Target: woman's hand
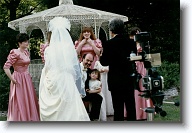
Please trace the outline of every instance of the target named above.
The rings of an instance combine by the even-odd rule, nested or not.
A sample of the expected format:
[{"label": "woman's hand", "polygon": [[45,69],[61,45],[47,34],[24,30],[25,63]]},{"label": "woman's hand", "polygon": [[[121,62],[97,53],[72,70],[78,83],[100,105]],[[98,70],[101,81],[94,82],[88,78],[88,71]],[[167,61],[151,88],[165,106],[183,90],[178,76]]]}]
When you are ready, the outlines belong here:
[{"label": "woman's hand", "polygon": [[86,44],[86,39],[84,39],[78,44],[82,46],[85,44]]},{"label": "woman's hand", "polygon": [[14,83],[12,84],[17,84],[17,82],[14,78],[10,80]]},{"label": "woman's hand", "polygon": [[10,71],[10,69],[6,68],[4,68],[4,70],[6,74],[13,83],[13,84],[17,84],[17,82],[12,75]]},{"label": "woman's hand", "polygon": [[87,39],[87,43],[92,46],[93,45],[95,44],[93,43],[92,39],[88,38],[90,39]]}]

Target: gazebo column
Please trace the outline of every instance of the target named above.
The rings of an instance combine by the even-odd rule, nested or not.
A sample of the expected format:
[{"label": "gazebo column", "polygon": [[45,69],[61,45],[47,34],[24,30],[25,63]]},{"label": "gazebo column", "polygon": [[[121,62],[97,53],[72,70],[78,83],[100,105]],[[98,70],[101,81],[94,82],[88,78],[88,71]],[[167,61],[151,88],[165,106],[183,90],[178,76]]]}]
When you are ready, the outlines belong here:
[{"label": "gazebo column", "polygon": [[48,38],[47,39],[48,26],[48,22],[46,21],[42,21],[44,22],[37,23],[36,26],[39,27],[40,30],[42,31],[44,39],[44,42],[46,42]]},{"label": "gazebo column", "polygon": [[99,34],[100,28],[102,24],[102,21],[99,21],[94,19],[94,27],[96,38],[99,38]]},{"label": "gazebo column", "polygon": [[96,38],[99,38],[99,33],[101,25],[95,25],[94,29],[95,31],[94,30]]},{"label": "gazebo column", "polygon": [[43,33],[44,41],[45,42],[46,42],[48,38],[47,37],[47,32],[49,32],[45,29],[41,29],[42,33]]}]

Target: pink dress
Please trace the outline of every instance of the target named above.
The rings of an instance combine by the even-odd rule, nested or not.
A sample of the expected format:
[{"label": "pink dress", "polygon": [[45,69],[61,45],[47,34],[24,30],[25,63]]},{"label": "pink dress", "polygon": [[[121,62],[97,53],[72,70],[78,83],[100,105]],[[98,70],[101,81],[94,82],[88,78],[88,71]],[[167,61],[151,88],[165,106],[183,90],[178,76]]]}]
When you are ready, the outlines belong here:
[{"label": "pink dress", "polygon": [[41,44],[40,47],[40,55],[42,59],[43,64],[45,62],[44,57],[44,52],[47,47],[48,46],[49,46],[47,42],[45,44]]},{"label": "pink dress", "polygon": [[[85,54],[90,53],[94,55],[94,60],[91,66],[91,69],[93,69],[96,61],[99,60],[98,56],[96,55],[92,47],[90,46],[86,46],[88,45],[84,46],[83,46],[80,53],[81,57],[79,59],[80,63],[82,60],[82,56]],[[94,41],[94,42],[97,48],[101,49],[102,48],[102,44],[100,40],[101,39],[97,39],[95,40]],[[75,47],[76,49],[79,44],[79,41],[75,41]]]},{"label": "pink dress", "polygon": [[24,53],[21,53],[18,49],[15,49],[11,50],[7,58],[7,60],[5,64],[4,63],[4,68],[9,69],[12,65],[14,69],[14,71],[12,75],[17,82],[17,84],[10,83],[10,87],[9,100],[8,108],[7,121],[39,121],[39,108],[38,101],[34,86],[33,86],[31,77],[28,71],[28,65],[30,64],[29,53],[28,51],[24,51]]},{"label": "pink dress", "polygon": [[[137,120],[147,119],[147,113],[145,111],[141,110],[144,109],[148,107],[152,107],[153,106],[151,100],[152,99],[149,99],[143,98],[137,95],[142,94],[142,92],[137,91],[139,90],[135,90],[135,101],[136,105],[135,103],[136,109],[136,116]],[[141,74],[142,78],[146,76],[146,68],[144,67],[144,63],[139,61],[136,61],[137,72]],[[139,82],[140,90],[142,91],[146,88],[143,87],[142,80],[141,78]],[[139,53],[142,49],[139,44],[138,46],[137,44],[137,50]],[[142,109],[140,109],[141,107]]]},{"label": "pink dress", "polygon": [[[135,90],[135,101],[136,115],[136,119],[138,120],[147,119],[147,113],[143,110],[141,109],[144,109],[148,107],[152,107],[153,105],[151,99],[146,99],[139,96],[139,94],[142,94],[142,92],[140,92],[137,90]],[[141,74],[142,78],[145,77],[146,73],[146,68],[144,67],[144,63],[139,61],[136,61],[137,72]],[[142,90],[146,89],[144,88],[142,83],[142,79],[141,78],[139,82],[140,90],[144,91]],[[137,46],[137,50],[138,52],[142,50],[142,49],[138,44]],[[124,115],[126,118],[128,114],[126,112],[126,108],[124,108]]]},{"label": "pink dress", "polygon": [[[142,94],[142,92],[140,92],[137,90],[135,90],[135,98],[136,114],[136,119],[138,120],[147,119],[147,117],[146,112],[141,109],[145,109],[147,107],[146,100],[146,99],[139,96],[139,94]],[[136,61],[137,72],[141,74],[142,78],[146,75],[146,68],[144,67],[144,63],[139,61]],[[142,84],[142,79],[140,79],[139,84],[140,90],[144,91],[143,90],[145,89]],[[138,53],[140,49],[141,51],[141,47],[139,46],[137,46],[137,49]]]}]

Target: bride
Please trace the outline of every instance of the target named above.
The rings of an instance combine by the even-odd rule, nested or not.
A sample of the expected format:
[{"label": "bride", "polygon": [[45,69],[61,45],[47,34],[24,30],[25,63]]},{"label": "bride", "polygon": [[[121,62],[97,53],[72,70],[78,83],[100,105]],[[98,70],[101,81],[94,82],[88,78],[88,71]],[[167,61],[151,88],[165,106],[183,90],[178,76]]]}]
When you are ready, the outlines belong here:
[{"label": "bride", "polygon": [[71,26],[69,20],[65,18],[61,17],[55,17],[49,22],[48,29],[50,33],[50,39],[49,46],[45,49],[44,54],[44,58],[45,64],[41,74],[39,89],[39,97],[40,113],[40,117],[41,121],[90,121],[89,117],[82,101],[81,96],[85,94],[84,90],[81,90],[81,78],[79,62],[77,56],[71,37],[68,31],[69,31]]}]

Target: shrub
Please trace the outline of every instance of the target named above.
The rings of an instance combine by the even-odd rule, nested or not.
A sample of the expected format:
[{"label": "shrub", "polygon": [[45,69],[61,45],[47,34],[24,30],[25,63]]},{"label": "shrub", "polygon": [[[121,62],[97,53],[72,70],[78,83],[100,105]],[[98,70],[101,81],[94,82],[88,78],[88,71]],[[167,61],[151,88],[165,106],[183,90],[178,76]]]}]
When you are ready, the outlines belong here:
[{"label": "shrub", "polygon": [[178,89],[180,86],[180,65],[177,63],[171,63],[167,61],[163,61],[161,67],[157,68],[157,70],[162,77],[163,75],[164,81],[164,86],[165,84],[164,88],[166,89],[169,89],[173,87],[176,87]]},{"label": "shrub", "polygon": [[10,81],[9,79],[2,69],[0,69],[0,110],[6,111],[8,108],[9,91],[10,89],[9,90],[10,85]]}]

